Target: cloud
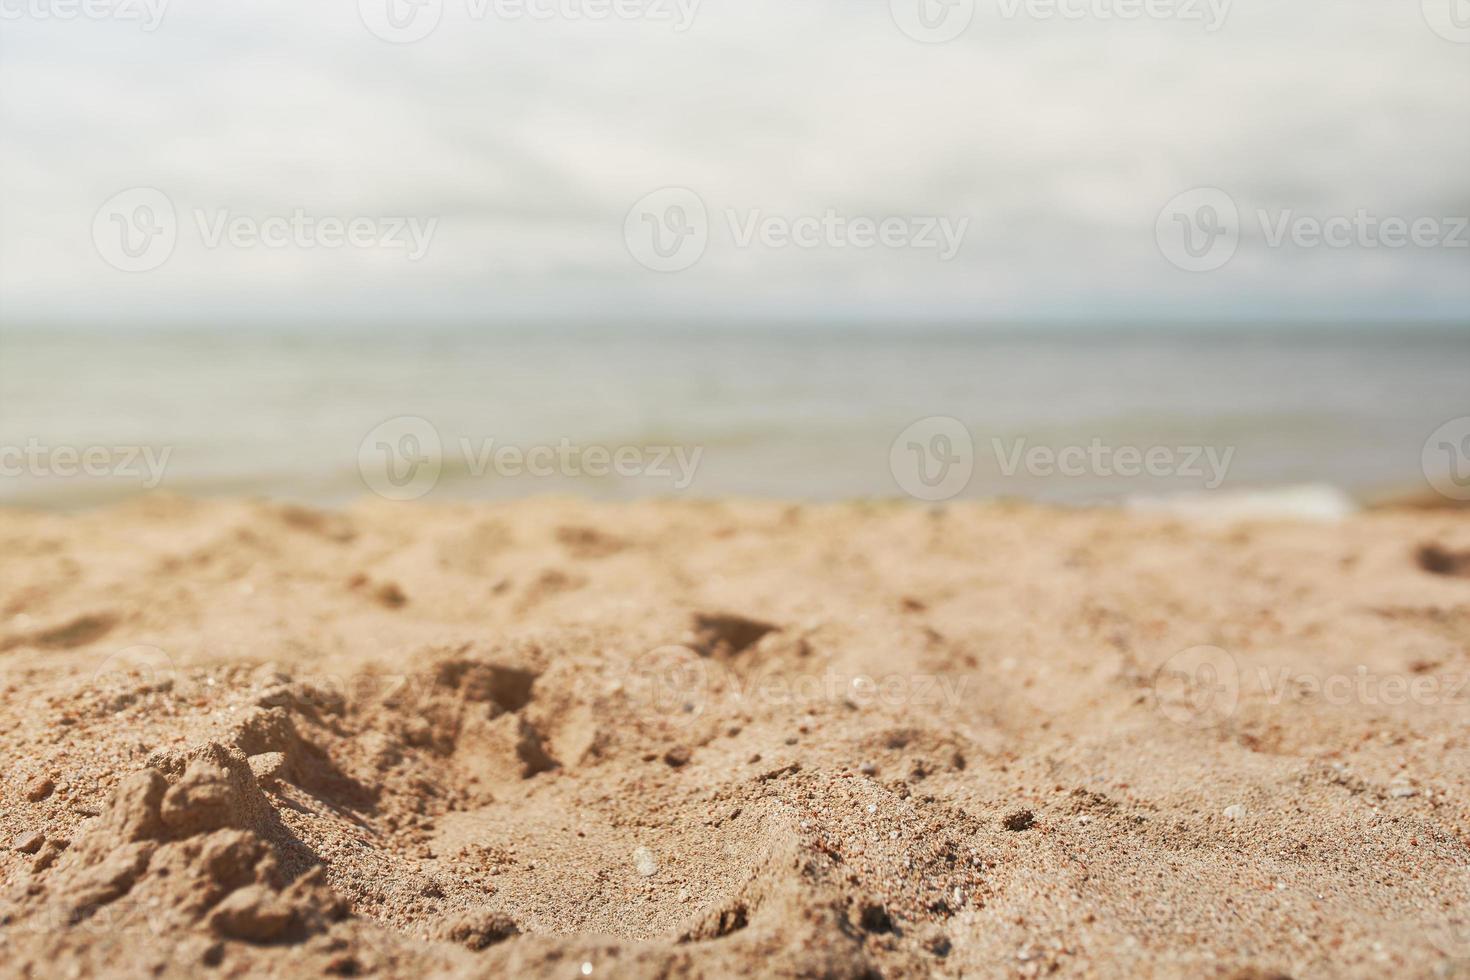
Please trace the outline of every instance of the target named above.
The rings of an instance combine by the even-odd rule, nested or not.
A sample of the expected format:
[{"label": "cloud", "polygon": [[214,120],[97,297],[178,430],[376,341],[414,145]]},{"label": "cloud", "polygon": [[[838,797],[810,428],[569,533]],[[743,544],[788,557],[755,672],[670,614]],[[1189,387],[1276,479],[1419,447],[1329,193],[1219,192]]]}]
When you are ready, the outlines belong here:
[{"label": "cloud", "polygon": [[[1107,19],[1108,0],[1069,0],[1083,18],[1004,17],[1001,0],[982,0],[969,29],[949,44],[919,44],[898,30],[885,1],[701,3],[687,32],[655,20],[474,17],[470,0],[445,0],[438,29],[420,42],[395,46],[372,36],[352,3],[216,5],[174,0],[152,33],[126,21],[9,19],[0,71],[0,311],[8,319],[219,319],[423,314],[464,319],[535,315],[854,315],[1011,319],[1022,317],[1470,316],[1469,249],[1266,248],[1257,214],[1445,216],[1470,210],[1469,58],[1429,30],[1414,3],[1238,0],[1216,32],[1189,21]],[[970,218],[963,250],[953,262],[905,250],[736,248],[726,212],[796,218],[831,210],[846,216]],[[439,218],[432,246],[421,262],[375,248],[208,248],[197,227],[225,212],[257,223],[300,211],[314,218]],[[650,190],[671,185],[696,189],[711,214],[710,244],[697,266],[673,276],[648,272],[631,258],[622,237],[627,210]],[[1163,203],[1197,185],[1225,188],[1244,214],[1240,252],[1223,270],[1200,276],[1170,266],[1153,237]],[[107,266],[90,238],[97,207],[123,189],[141,186],[163,189],[178,211],[179,245],[161,268],[130,275]]]}]

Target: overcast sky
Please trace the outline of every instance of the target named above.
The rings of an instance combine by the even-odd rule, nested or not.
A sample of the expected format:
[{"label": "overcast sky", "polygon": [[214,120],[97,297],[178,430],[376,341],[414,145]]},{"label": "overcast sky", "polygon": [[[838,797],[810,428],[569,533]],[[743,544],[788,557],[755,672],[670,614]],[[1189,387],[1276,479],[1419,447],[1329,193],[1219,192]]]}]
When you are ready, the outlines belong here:
[{"label": "overcast sky", "polygon": [[[641,16],[593,20],[571,0],[524,0],[549,18],[468,0],[309,0],[117,0],[116,17],[61,19],[69,0],[0,0],[0,317],[6,323],[258,323],[632,318],[973,320],[1470,319],[1470,235],[1453,220],[1470,214],[1470,41],[1437,1],[1303,0],[1153,0],[1165,19],[1107,17],[1121,0],[1061,0],[1079,17],[1046,17],[1046,0],[981,0],[972,17],[932,1],[832,0],[616,0]],[[1161,211],[1177,194],[1217,187],[1237,210],[1238,246],[1210,271],[1180,269]],[[703,209],[703,250],[660,272],[633,236],[701,217],[660,206],[651,219],[629,209],[664,187],[686,188]],[[117,238],[166,221],[136,189],[154,189],[172,210],[172,251],[118,269]],[[1299,218],[1355,218],[1345,248],[1293,240]],[[1421,243],[1384,248],[1382,218],[1419,221]],[[251,239],[299,212],[312,229],[269,247]],[[831,212],[814,245],[779,247],[781,228],[813,228]],[[335,238],[331,221],[367,220],[355,245]],[[894,244],[864,242],[863,221],[889,224]],[[740,240],[753,217],[773,219],[770,234]],[[931,3],[931,42],[909,4]],[[940,230],[948,227],[958,251],[948,258]],[[1273,248],[1267,229],[1285,227],[1288,237]],[[1202,222],[1200,198],[1183,203]]]}]

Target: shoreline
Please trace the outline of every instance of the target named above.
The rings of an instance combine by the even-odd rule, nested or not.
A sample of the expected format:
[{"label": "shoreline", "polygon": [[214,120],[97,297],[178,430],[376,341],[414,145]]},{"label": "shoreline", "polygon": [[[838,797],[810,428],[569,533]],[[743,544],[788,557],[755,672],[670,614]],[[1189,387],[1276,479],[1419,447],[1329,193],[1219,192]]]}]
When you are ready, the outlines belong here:
[{"label": "shoreline", "polygon": [[[1352,492],[1326,484],[1291,483],[1210,490],[1188,489],[1162,493],[1121,493],[1099,500],[1049,500],[1014,494],[964,496],[928,504],[896,493],[890,496],[857,496],[807,499],[758,495],[636,494],[628,496],[591,494],[567,488],[552,492],[510,493],[500,496],[477,496],[440,493],[421,501],[404,501],[431,506],[499,506],[537,500],[633,505],[646,501],[675,502],[683,499],[705,503],[768,504],[781,506],[910,505],[917,507],[1010,505],[1019,504],[1076,511],[1128,511],[1142,504],[1162,504],[1161,511],[1167,512],[1171,503],[1199,501],[1203,506],[1191,510],[1206,512],[1211,499],[1222,503],[1222,512],[1228,513],[1231,501],[1247,498],[1258,499],[1289,498],[1304,491],[1339,496],[1357,512],[1460,510],[1470,506],[1470,501],[1455,501],[1418,482],[1406,481],[1397,486]],[[222,503],[243,502],[338,512],[373,503],[377,498],[362,487],[357,495],[323,501],[309,496],[223,490],[206,493],[151,489],[120,493],[108,489],[90,494],[47,491],[44,496],[67,501],[53,506],[38,501],[43,494],[38,490],[35,500],[0,501],[0,514],[70,514],[137,504],[150,499]],[[1290,507],[1283,509],[1283,516],[1292,516]]]}]

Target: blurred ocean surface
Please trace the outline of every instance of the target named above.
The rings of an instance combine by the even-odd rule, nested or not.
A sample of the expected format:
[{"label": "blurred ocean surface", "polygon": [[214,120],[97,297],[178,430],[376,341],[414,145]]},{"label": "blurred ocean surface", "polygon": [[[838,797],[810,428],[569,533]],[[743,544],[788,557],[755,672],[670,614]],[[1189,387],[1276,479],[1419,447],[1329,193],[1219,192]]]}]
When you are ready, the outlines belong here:
[{"label": "blurred ocean surface", "polygon": [[[1022,497],[1072,503],[1197,494],[1206,489],[1207,477],[1007,474],[998,456],[1024,446],[1209,447],[1234,450],[1222,491],[1256,491],[1310,483],[1336,487],[1360,499],[1422,490],[1424,442],[1443,422],[1470,414],[1470,330],[1285,328],[888,330],[734,328],[644,329],[612,326],[445,331],[283,332],[0,331],[0,447],[139,449],[168,454],[159,490],[192,495],[260,495],[320,504],[340,504],[368,493],[359,461],[365,438],[386,420],[409,415],[430,421],[444,448],[443,471],[426,500],[574,493],[606,498],[683,494],[814,499],[905,496],[890,467],[890,448],[907,426],[930,415],[958,418],[972,438],[974,471],[959,497]],[[683,447],[702,451],[692,483],[682,491],[664,477],[510,476],[476,468],[474,452],[504,446]],[[47,507],[83,506],[147,492],[141,473],[62,477],[27,464],[17,474],[13,450],[0,483],[0,503]]]}]

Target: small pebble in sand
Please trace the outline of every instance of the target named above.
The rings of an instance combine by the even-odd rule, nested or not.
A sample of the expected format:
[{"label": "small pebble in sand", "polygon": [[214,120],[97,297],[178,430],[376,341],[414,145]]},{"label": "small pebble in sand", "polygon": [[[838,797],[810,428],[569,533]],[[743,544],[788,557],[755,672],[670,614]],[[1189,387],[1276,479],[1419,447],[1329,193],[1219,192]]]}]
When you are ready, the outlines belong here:
[{"label": "small pebble in sand", "polygon": [[633,863],[639,874],[645,877],[650,877],[656,874],[659,869],[658,863],[651,851],[645,847],[638,847],[633,854]]},{"label": "small pebble in sand", "polygon": [[379,603],[389,608],[400,608],[407,604],[408,598],[401,588],[395,583],[390,582],[382,584],[375,592],[374,596]]},{"label": "small pebble in sand", "polygon": [[869,803],[866,808],[867,813],[872,814],[876,813],[877,809],[876,803]]},{"label": "small pebble in sand", "polygon": [[860,765],[859,770],[861,774],[869,776],[877,775],[878,769],[875,763],[868,761],[870,762],[864,762]]},{"label": "small pebble in sand", "polygon": [[673,768],[680,768],[688,764],[692,756],[692,750],[686,746],[680,745],[671,748],[665,752],[663,759],[666,764]]},{"label": "small pebble in sand", "polygon": [[44,842],[44,835],[38,831],[23,832],[15,839],[14,848],[17,852],[24,854],[33,854],[39,851]]},{"label": "small pebble in sand", "polygon": [[1224,809],[1223,814],[1226,818],[1233,821],[1243,819],[1246,814],[1246,808],[1241,804],[1233,804]]},{"label": "small pebble in sand", "polygon": [[581,964],[580,971],[583,976],[590,975],[593,971],[593,965],[590,961],[585,961]]},{"label": "small pebble in sand", "polygon": [[1411,786],[1405,785],[1395,785],[1389,789],[1389,795],[1394,798],[1409,798],[1418,795],[1418,790]]},{"label": "small pebble in sand", "polygon": [[51,794],[55,785],[52,779],[43,776],[34,778],[26,787],[26,799],[31,802],[40,802]]}]

